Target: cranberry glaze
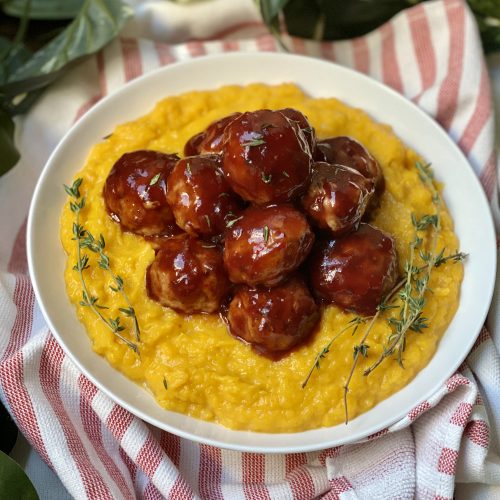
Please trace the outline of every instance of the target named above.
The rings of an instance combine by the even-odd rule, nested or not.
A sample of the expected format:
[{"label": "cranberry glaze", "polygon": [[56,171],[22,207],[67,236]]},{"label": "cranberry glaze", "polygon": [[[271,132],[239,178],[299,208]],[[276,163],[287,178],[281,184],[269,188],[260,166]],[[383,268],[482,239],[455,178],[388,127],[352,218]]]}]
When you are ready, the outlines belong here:
[{"label": "cranberry glaze", "polygon": [[359,142],[349,137],[341,136],[326,139],[317,143],[317,147],[314,155],[316,161],[324,161],[331,164],[338,164],[346,166],[356,170],[368,179],[373,180],[375,187],[375,196],[372,201],[372,206],[375,206],[377,200],[384,191],[385,184],[383,174],[380,166],[373,156]]},{"label": "cranberry glaze", "polygon": [[310,180],[311,166],[311,153],[305,137],[298,124],[290,120],[280,111],[261,110],[242,114],[226,127],[224,136],[223,169],[233,190],[245,200],[260,205],[272,202],[288,202],[304,192]]},{"label": "cranberry glaze", "polygon": [[338,236],[356,228],[365,212],[368,203],[374,191],[373,181],[367,179],[356,170],[340,165],[333,165],[323,162],[318,162],[313,165],[313,175],[308,190],[302,199],[302,207],[316,226],[321,229],[329,229],[332,236]]},{"label": "cranberry glaze", "polygon": [[147,285],[149,296],[164,306],[169,307],[177,311],[185,313],[205,312],[210,313],[218,311],[222,300],[228,292],[230,284],[224,271],[221,251],[213,244],[208,244],[185,234],[168,239],[163,243],[154,260],[147,271]]},{"label": "cranberry glaze", "polygon": [[316,296],[328,303],[333,303],[344,309],[350,310],[363,315],[373,315],[387,293],[394,287],[397,277],[397,259],[394,239],[390,235],[368,224],[362,223],[357,231],[337,239],[321,241],[312,253],[309,263],[310,277],[313,290]]},{"label": "cranberry glaze", "polygon": [[[230,115],[212,123],[203,131],[189,139],[184,148],[185,158],[179,159],[177,155],[143,150],[125,154],[114,165],[106,181],[103,196],[109,214],[125,230],[143,236],[153,243],[157,256],[146,271],[146,287],[150,298],[181,313],[223,313],[234,336],[249,344],[261,354],[277,360],[305,341],[312,333],[320,318],[320,309],[314,299],[365,315],[372,315],[387,293],[394,287],[398,268],[394,241],[391,236],[376,228],[360,222],[368,208],[383,191],[384,181],[380,165],[361,144],[348,137],[333,137],[317,142],[315,132],[304,115],[297,110],[286,108],[275,112],[267,109]],[[316,229],[317,235],[311,229],[308,219]]]},{"label": "cranberry glaze", "polygon": [[229,220],[234,219],[241,210],[241,202],[231,190],[220,168],[220,157],[216,155],[204,155],[185,158],[179,161],[168,178],[167,187],[167,199],[175,218],[177,225],[189,234],[207,237],[219,235],[224,231]]},{"label": "cranberry glaze", "polygon": [[233,283],[242,283],[252,286],[257,285],[274,286],[282,281],[305,260],[311,249],[314,241],[314,236],[304,215],[289,205],[273,205],[265,207],[250,207],[242,215],[226,232],[224,252],[224,264],[230,279]]},{"label": "cranberry glaze", "polygon": [[274,288],[251,288],[244,286],[238,289],[229,306],[227,317],[232,334],[251,344],[264,353],[272,353],[289,350],[307,338],[317,323],[320,317],[320,312],[306,285],[300,278],[292,277],[284,283]]},{"label": "cranberry glaze", "polygon": [[178,155],[146,150],[140,150],[122,155],[112,168],[107,178],[103,191],[104,201],[109,214],[124,230],[145,236],[178,233],[172,212],[166,200],[167,179],[174,166],[179,159]]},{"label": "cranberry glaze", "polygon": [[211,123],[206,130],[194,136],[188,140],[184,148],[184,156],[192,156],[213,153],[220,154],[223,150],[223,137],[226,126],[236,118],[242,114],[240,113],[234,113],[230,115]]}]

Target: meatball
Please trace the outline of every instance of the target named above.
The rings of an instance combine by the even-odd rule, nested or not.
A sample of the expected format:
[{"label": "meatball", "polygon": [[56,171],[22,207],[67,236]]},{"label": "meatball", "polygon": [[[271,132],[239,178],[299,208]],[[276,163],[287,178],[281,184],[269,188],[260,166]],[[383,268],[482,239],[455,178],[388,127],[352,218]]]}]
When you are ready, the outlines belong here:
[{"label": "meatball", "polygon": [[339,165],[333,165],[323,162],[316,162],[313,167],[312,179],[307,192],[302,199],[302,206],[316,226],[322,229],[329,229],[333,236],[338,236],[357,227],[374,192],[373,182],[365,177],[356,170]]},{"label": "meatball", "polygon": [[320,312],[307,287],[301,279],[294,277],[276,288],[251,288],[244,286],[237,291],[229,306],[227,317],[231,333],[236,336],[253,345],[256,349],[265,353],[273,353],[291,349],[309,336],[320,318]]},{"label": "meatball", "polygon": [[148,294],[152,299],[179,312],[188,313],[204,312],[211,313],[218,310],[222,300],[229,291],[230,285],[223,267],[222,254],[219,248],[214,245],[183,234],[166,240],[157,253],[155,259],[148,268],[146,277]]},{"label": "meatball", "polygon": [[367,178],[373,180],[375,187],[375,196],[372,201],[371,205],[375,205],[375,200],[384,192],[385,184],[383,174],[380,166],[376,159],[357,141],[349,137],[340,136],[323,140],[317,143],[317,147],[314,156],[317,161],[323,161],[333,164],[340,164],[354,169],[358,171]]},{"label": "meatball", "polygon": [[225,233],[225,245],[223,253],[225,267],[232,282],[246,284],[251,286],[260,285],[272,287],[284,280],[288,273],[296,269],[305,259],[310,251],[314,241],[314,235],[309,226],[305,216],[290,205],[272,205],[265,207],[250,207],[238,218]]},{"label": "meatball", "polygon": [[149,236],[163,234],[173,234],[178,232],[174,217],[166,199],[167,179],[179,158],[176,154],[165,154],[160,152],[147,150],[138,150],[121,156],[112,168],[106,180],[103,192],[104,201],[108,212],[113,219],[120,224],[123,229],[144,236]]},{"label": "meatball", "polygon": [[222,152],[223,144],[223,137],[224,131],[227,125],[236,118],[242,114],[237,112],[213,122],[202,132],[194,136],[188,140],[184,148],[184,156],[194,156],[196,155],[212,153],[219,154]]},{"label": "meatball", "polygon": [[304,192],[310,180],[311,168],[311,154],[304,134],[297,123],[288,119],[284,114],[278,111],[260,110],[242,114],[226,127],[224,136],[223,169],[233,190],[245,200],[261,205],[271,202],[288,202]]},{"label": "meatball", "polygon": [[167,199],[175,218],[177,225],[189,234],[210,237],[220,234],[225,230],[228,219],[233,219],[241,210],[241,202],[231,190],[224,175],[220,169],[220,161],[218,155],[204,155],[184,158],[178,162],[168,179],[167,186]]},{"label": "meatball", "polygon": [[395,243],[392,237],[386,233],[368,224],[362,223],[357,231],[337,239],[323,241],[314,249],[309,262],[311,284],[315,294],[326,302],[335,304],[344,309],[353,311],[363,315],[373,315],[379,305],[387,294],[395,285],[398,274],[398,269]]},{"label": "meatball", "polygon": [[283,108],[285,109],[278,110],[283,114],[290,120],[296,122],[303,133],[305,137],[309,147],[311,154],[315,151],[316,147],[316,136],[314,128],[310,124],[308,120],[304,114],[299,111],[292,108]]}]

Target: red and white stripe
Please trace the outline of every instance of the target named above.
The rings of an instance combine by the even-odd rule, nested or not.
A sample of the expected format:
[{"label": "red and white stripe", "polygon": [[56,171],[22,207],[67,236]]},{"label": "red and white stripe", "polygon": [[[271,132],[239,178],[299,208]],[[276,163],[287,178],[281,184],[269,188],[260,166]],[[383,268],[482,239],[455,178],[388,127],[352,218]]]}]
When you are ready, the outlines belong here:
[{"label": "red and white stripe", "polygon": [[[498,434],[489,431],[500,423],[500,358],[488,330],[484,329],[466,363],[433,397],[414,408],[403,420],[360,443],[307,454],[269,455],[235,452],[194,443],[150,427],[107,398],[72,365],[47,329],[35,299],[27,273],[25,224],[10,234],[10,260],[0,263],[0,395],[24,434],[75,498],[268,499],[353,498],[452,498],[455,480],[492,484],[500,475],[499,463],[491,460]],[[368,74],[402,92],[439,121],[466,154],[490,198],[497,182],[493,144],[493,121],[488,78],[474,21],[463,0],[443,0],[423,3],[404,12],[371,34],[348,41],[319,43],[284,36],[284,42],[295,52],[332,60]],[[80,75],[82,83],[78,113],[67,118],[69,123],[79,118],[99,100],[138,76],[157,67],[206,54],[231,51],[278,51],[278,44],[259,22],[251,21],[227,27],[209,39],[171,45],[130,38],[115,41],[89,61]],[[14,195],[0,200],[3,211],[11,210],[17,200]],[[482,401],[488,401],[488,414]]]}]

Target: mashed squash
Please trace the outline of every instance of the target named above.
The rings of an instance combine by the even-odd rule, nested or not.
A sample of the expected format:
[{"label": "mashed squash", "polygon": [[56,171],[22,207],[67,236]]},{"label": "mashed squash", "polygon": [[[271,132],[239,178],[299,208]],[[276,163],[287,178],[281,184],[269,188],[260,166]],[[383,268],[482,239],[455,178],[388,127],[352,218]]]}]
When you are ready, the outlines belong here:
[{"label": "mashed squash", "polygon": [[[410,217],[434,213],[431,196],[419,179],[414,164],[419,157],[396,137],[389,126],[376,123],[361,110],[352,108],[335,99],[310,99],[292,84],[273,86],[253,84],[245,87],[227,86],[214,91],[192,92],[164,99],[148,114],[132,122],[119,125],[111,135],[93,148],[86,163],[76,177],[83,177],[81,193],[86,199],[80,222],[95,235],[103,234],[112,269],[123,278],[126,290],[139,320],[141,329],[140,357],[115,336],[89,309],[80,305],[82,291],[78,275],[73,269],[76,259],[76,244],[72,237],[74,215],[66,204],[61,217],[61,240],[68,257],[65,279],[70,300],[74,303],[79,320],[84,324],[96,353],[103,356],[119,371],[151,391],[161,407],[232,428],[265,432],[296,432],[344,422],[343,389],[353,362],[353,346],[360,343],[365,326],[361,326],[353,337],[348,331],[335,341],[304,389],[301,386],[317,354],[354,316],[331,305],[324,310],[320,326],[310,341],[279,361],[274,361],[261,356],[229,334],[219,315],[180,315],[149,299],[145,287],[145,273],[155,254],[152,245],[139,236],[125,232],[107,215],[101,193],[107,176],[114,163],[123,153],[139,149],[151,149],[166,152],[181,152],[186,141],[213,121],[236,111],[291,107],[303,112],[315,128],[319,139],[339,135],[351,136],[363,144],[381,164],[387,188],[371,223],[395,237],[401,270],[409,252],[409,242],[415,237]],[[463,269],[461,264],[450,264],[434,269],[424,312],[431,326],[420,333],[408,333],[403,369],[392,356],[365,378],[362,371],[378,359],[391,332],[385,318],[378,319],[366,342],[370,347],[366,358],[360,358],[350,385],[348,401],[350,419],[365,412],[407,384],[431,359],[442,335],[457,309]],[[124,301],[109,288],[111,277],[98,267],[95,255],[90,253],[90,268],[83,272],[90,292],[109,308],[105,316],[117,317]],[[459,247],[449,214],[445,209],[437,248],[453,251]],[[133,340],[130,320],[124,318],[125,334]]]}]

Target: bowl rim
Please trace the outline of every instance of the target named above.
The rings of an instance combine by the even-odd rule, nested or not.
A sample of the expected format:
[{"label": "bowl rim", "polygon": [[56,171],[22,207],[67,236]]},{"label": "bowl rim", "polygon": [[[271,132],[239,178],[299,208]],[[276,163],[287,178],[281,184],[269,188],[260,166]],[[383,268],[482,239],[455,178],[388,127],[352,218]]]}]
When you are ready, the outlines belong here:
[{"label": "bowl rim", "polygon": [[[27,225],[27,243],[28,265],[35,295],[42,313],[51,331],[66,354],[84,375],[112,400],[141,419],[155,426],[184,438],[201,443],[237,451],[268,453],[290,453],[314,451],[334,446],[356,442],[392,425],[406,416],[409,409],[397,413],[380,424],[374,425],[369,429],[359,433],[346,433],[345,439],[328,441],[324,443],[278,446],[243,445],[226,442],[182,430],[149,415],[117,395],[89,371],[67,345],[55,326],[48,311],[47,304],[38,279],[35,238],[36,210],[40,202],[44,187],[51,173],[51,169],[65,143],[97,115],[106,104],[119,100],[121,96],[141,87],[144,81],[185,67],[207,62],[215,64],[219,61],[233,60],[239,64],[244,64],[244,60],[261,59],[271,61],[286,58],[292,65],[294,60],[300,63],[334,66],[336,71],[345,75],[351,75],[390,94],[392,99],[407,106],[411,105],[414,112],[425,118],[430,128],[429,132],[444,137],[449,146],[468,164],[467,160],[456,144],[442,128],[420,108],[397,92],[384,84],[352,69],[331,62],[301,55],[277,53],[255,52],[246,53],[236,52],[233,53],[210,54],[160,67],[144,74],[103,98],[66,132],[51,154],[42,171],[35,188],[30,206]],[[478,324],[477,332],[463,346],[464,355],[443,371],[444,375],[421,397],[415,400],[414,406],[430,398],[457,369],[468,354],[478,336],[487,314],[494,290],[496,266],[496,252],[494,224],[488,201],[476,175],[471,169],[470,181],[475,191],[480,191],[481,203],[488,207],[486,218],[483,222],[488,238],[494,243],[491,248],[494,258],[491,271],[492,279],[482,289],[486,300],[479,305]],[[223,428],[230,432],[267,435],[292,436],[317,430],[296,433],[280,433],[274,434],[239,431]],[[164,96],[173,95],[166,92]],[[404,143],[406,138],[400,138]]]}]

